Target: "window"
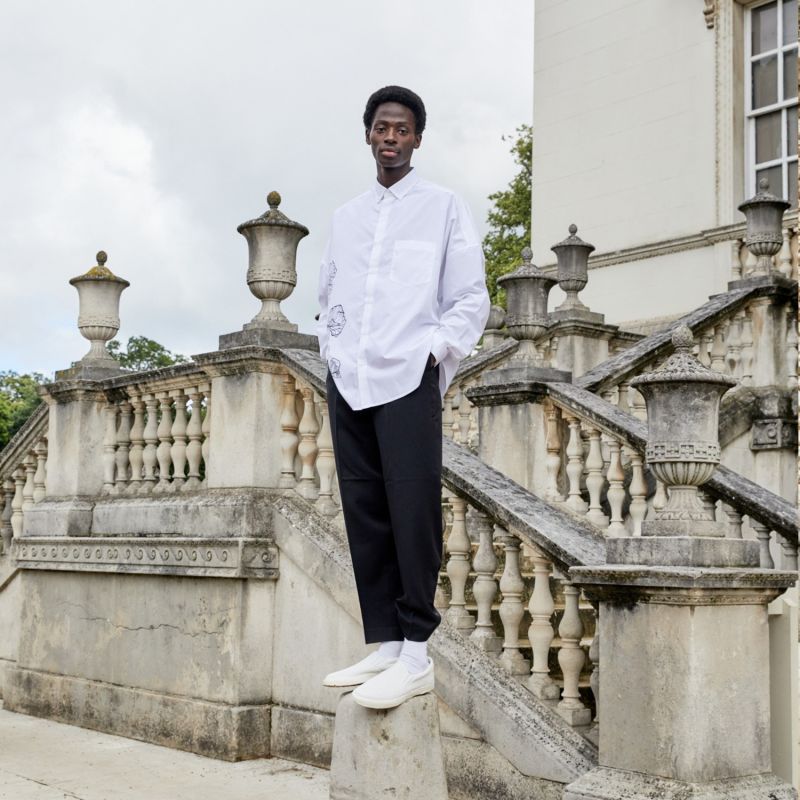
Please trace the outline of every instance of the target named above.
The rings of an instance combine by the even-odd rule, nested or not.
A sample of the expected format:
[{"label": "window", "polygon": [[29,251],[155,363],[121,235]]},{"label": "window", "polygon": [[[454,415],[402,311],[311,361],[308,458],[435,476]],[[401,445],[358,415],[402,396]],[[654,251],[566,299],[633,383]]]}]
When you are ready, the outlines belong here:
[{"label": "window", "polygon": [[755,193],[760,179],[766,176],[772,193],[790,201],[795,208],[797,204],[797,112],[798,0],[774,0],[751,8],[747,16],[746,43],[747,58],[746,91],[748,159],[747,183],[749,196]]}]

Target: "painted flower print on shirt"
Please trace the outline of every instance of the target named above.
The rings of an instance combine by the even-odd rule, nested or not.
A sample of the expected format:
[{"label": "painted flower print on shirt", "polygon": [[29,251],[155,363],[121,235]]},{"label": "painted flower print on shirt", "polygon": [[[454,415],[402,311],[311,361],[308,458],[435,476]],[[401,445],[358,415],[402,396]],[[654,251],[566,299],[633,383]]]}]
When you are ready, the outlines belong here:
[{"label": "painted flower print on shirt", "polygon": [[335,276],[337,272],[337,268],[334,260],[330,260],[328,267],[328,288],[329,292],[332,289]]},{"label": "painted flower print on shirt", "polygon": [[340,377],[340,360],[333,357],[328,360],[328,364],[330,372],[332,376]]}]

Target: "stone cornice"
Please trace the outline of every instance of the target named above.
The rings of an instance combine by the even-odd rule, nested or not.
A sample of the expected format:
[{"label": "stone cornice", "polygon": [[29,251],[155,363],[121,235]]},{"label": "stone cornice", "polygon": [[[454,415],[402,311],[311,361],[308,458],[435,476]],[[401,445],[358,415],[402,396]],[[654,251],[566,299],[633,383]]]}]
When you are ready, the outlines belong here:
[{"label": "stone cornice", "polygon": [[[746,234],[746,224],[742,222],[729,225],[720,226],[681,236],[677,236],[662,240],[591,255],[587,266],[590,270],[692,250],[708,247],[720,242],[744,239]],[[783,226],[792,229],[797,228],[798,220],[797,211],[785,214]],[[558,266],[552,263],[541,267],[542,271],[555,274]]]},{"label": "stone cornice", "polygon": [[13,539],[11,557],[18,569],[41,569],[77,572],[107,572],[209,577],[277,579],[279,572],[278,549],[271,540],[250,538],[150,537],[28,537]]}]

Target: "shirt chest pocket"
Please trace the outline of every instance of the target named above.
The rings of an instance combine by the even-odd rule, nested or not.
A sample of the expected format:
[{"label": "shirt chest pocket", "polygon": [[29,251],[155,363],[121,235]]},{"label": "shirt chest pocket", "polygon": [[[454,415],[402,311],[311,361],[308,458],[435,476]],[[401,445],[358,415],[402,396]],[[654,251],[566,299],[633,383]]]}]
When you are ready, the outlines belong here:
[{"label": "shirt chest pocket", "polygon": [[432,281],[435,266],[436,248],[434,242],[407,239],[395,241],[389,275],[390,279],[400,284],[409,286],[426,284]]}]

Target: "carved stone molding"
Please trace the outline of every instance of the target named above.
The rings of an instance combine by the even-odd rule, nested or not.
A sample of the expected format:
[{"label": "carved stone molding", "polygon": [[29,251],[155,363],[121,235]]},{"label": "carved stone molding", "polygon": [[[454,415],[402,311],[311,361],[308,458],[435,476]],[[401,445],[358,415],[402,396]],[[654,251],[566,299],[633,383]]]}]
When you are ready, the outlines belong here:
[{"label": "carved stone molding", "polygon": [[754,421],[751,434],[750,450],[757,451],[783,449],[796,449],[798,440],[796,421],[789,419],[772,418],[774,419],[763,419]]},{"label": "carved stone molding", "polygon": [[716,12],[716,0],[704,0],[704,7],[703,12],[705,20],[706,26],[709,29],[713,29],[715,24]]},{"label": "carved stone molding", "polygon": [[19,569],[47,569],[80,572],[112,572],[211,577],[277,579],[279,574],[279,559],[277,546],[269,540],[236,538],[214,539],[175,537],[29,537],[14,539],[11,555]]}]

